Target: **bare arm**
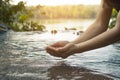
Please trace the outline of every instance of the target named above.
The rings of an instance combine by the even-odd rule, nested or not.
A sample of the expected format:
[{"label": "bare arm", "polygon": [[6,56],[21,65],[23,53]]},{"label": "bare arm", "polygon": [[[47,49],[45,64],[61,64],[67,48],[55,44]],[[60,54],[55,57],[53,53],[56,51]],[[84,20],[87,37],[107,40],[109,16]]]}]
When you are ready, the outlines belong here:
[{"label": "bare arm", "polygon": [[82,43],[77,44],[78,46],[78,51],[76,52],[82,52],[94,49],[106,46],[107,45],[111,44],[119,40],[120,40],[120,10],[117,17],[117,21],[116,24],[114,28],[103,33],[89,40]]},{"label": "bare arm", "polygon": [[84,33],[76,39],[73,41],[71,42],[75,43],[78,43],[86,41],[102,33],[107,30],[110,17],[111,17],[112,8],[107,6],[104,2],[104,0],[102,0],[99,11],[97,17],[95,21],[85,32],[86,33]]},{"label": "bare arm", "polygon": [[[76,53],[80,53],[86,51],[98,48],[111,44],[119,40],[120,40],[120,11],[117,17],[117,22],[114,28],[110,30],[107,30],[109,21],[111,16],[112,8],[113,7],[108,6],[105,1],[107,0],[102,0],[100,8],[96,21],[89,27],[85,33],[73,41],[71,42],[69,42],[65,43],[67,42],[55,43],[54,45],[48,46],[46,50],[47,50],[47,52],[54,56],[59,57],[65,58],[71,55]],[[65,44],[61,46],[60,44]]]}]

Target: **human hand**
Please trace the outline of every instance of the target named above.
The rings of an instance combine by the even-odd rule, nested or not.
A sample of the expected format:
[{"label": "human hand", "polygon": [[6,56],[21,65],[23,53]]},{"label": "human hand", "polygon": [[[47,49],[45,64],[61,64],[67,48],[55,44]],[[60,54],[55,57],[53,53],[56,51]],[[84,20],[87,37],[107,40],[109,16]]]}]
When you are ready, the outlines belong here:
[{"label": "human hand", "polygon": [[76,44],[71,43],[67,41],[61,41],[54,43],[54,44],[47,47],[46,50],[48,53],[54,56],[59,57],[66,58],[71,55],[75,53],[76,53],[76,52],[78,48]]}]

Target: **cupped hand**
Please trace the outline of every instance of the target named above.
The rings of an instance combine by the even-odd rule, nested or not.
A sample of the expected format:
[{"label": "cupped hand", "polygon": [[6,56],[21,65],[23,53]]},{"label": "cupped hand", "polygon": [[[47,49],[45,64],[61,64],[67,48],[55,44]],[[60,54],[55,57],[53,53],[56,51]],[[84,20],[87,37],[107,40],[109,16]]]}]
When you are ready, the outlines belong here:
[{"label": "cupped hand", "polygon": [[76,53],[76,52],[78,48],[76,44],[71,43],[67,41],[59,41],[47,47],[46,50],[48,53],[54,56],[59,57],[66,58],[71,55],[75,53]]}]

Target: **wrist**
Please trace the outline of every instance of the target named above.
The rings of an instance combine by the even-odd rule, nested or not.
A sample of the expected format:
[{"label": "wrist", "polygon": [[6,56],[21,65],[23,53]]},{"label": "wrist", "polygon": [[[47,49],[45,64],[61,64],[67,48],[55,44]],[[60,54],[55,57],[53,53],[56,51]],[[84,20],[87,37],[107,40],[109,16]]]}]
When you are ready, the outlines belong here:
[{"label": "wrist", "polygon": [[85,51],[85,50],[82,46],[81,44],[76,44],[77,49],[76,47],[76,53],[81,53]]}]

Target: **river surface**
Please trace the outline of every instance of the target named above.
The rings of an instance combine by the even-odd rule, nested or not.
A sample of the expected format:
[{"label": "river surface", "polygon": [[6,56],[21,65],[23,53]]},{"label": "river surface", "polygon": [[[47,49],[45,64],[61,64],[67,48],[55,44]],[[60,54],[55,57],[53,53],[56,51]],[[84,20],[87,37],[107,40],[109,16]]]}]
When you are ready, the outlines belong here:
[{"label": "river surface", "polygon": [[48,32],[16,32],[10,31],[6,33],[1,35],[0,36],[0,80],[120,80],[120,44],[118,43],[113,44],[106,47],[79,54],[73,55],[67,58],[68,59],[63,59],[55,57],[52,56],[47,53],[46,53],[45,49],[47,45],[51,44],[55,41],[60,40],[71,40],[77,37],[78,36],[74,35],[72,31],[67,31],[59,32],[58,34],[54,35],[53,35]]},{"label": "river surface", "polygon": [[[66,59],[62,59],[58,57],[54,57],[48,54],[45,50],[46,46],[47,46],[57,41],[62,40],[67,40],[71,41],[77,37],[76,32],[77,31],[64,31],[65,27],[69,28],[74,27],[80,30],[85,30],[87,26],[91,24],[93,21],[89,20],[85,21],[77,20],[69,20],[65,21],[61,20],[57,21],[56,20],[50,21],[52,20],[46,20],[43,22],[47,28],[48,32],[18,32],[8,31],[8,32],[4,34],[0,34],[0,80],[120,80],[120,44],[118,43],[117,43],[98,49],[82,53],[73,55],[69,57]],[[56,29],[54,30],[58,30],[58,34],[51,34],[50,31]],[[56,22],[57,23],[52,23],[53,21]],[[57,22],[62,22],[58,24]]]}]

